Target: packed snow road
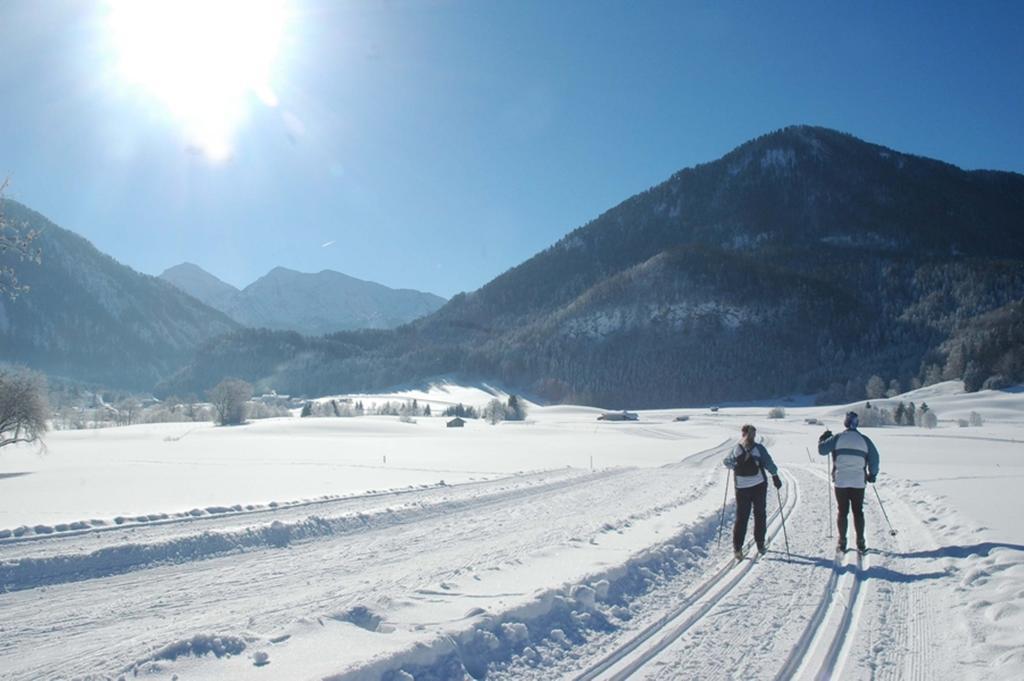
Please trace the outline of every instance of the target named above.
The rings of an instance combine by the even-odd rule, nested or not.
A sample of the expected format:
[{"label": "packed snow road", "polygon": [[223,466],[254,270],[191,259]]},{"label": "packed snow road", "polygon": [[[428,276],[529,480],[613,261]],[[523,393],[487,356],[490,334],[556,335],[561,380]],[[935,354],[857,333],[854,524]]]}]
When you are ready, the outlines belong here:
[{"label": "packed snow road", "polygon": [[[659,517],[715,509],[704,500],[711,485],[695,463],[657,469],[612,469],[593,473],[569,470],[521,476],[492,482],[320,503],[314,508],[287,508],[246,528],[241,518],[216,518],[16,543],[2,547],[6,593],[1,597],[4,635],[0,643],[0,667],[8,678],[27,679],[105,673],[115,675],[200,632],[227,641],[256,638],[268,642],[288,635],[296,623],[374,621],[386,610],[414,630],[467,618],[463,594],[497,611],[548,586],[550,578],[575,578],[571,554],[581,544],[615,556],[630,551],[629,543],[604,540],[629,526],[648,523],[656,533]],[[281,547],[273,546],[272,522],[288,528]]]}]

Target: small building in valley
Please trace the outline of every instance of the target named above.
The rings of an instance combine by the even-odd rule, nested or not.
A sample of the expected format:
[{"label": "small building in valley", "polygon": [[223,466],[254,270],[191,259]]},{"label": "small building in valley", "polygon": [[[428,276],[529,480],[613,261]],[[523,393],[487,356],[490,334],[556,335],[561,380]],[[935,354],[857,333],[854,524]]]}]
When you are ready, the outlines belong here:
[{"label": "small building in valley", "polygon": [[597,420],[614,421],[634,421],[638,420],[638,414],[624,410],[620,412],[610,412],[599,415]]}]

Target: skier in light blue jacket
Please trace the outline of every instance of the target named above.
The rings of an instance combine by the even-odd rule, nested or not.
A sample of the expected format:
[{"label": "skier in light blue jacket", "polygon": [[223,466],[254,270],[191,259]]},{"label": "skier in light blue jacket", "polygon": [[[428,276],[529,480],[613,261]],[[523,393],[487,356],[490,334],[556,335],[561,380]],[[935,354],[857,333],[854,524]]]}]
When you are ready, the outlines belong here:
[{"label": "skier in light blue jacket", "polygon": [[752,424],[742,425],[740,441],[723,460],[723,464],[734,472],[734,478],[736,502],[736,513],[733,534],[734,554],[737,560],[743,559],[743,546],[750,515],[752,509],[754,517],[754,537],[758,552],[763,556],[766,552],[766,522],[767,470],[776,489],[781,488],[782,482],[778,475],[778,469],[764,445],[755,442],[757,430]]},{"label": "skier in light blue jacket", "polygon": [[819,438],[818,452],[822,456],[832,455],[832,478],[838,510],[837,519],[838,538],[837,550],[845,552],[847,547],[848,514],[852,506],[857,550],[862,553],[867,550],[864,533],[863,505],[866,483],[874,483],[879,471],[879,454],[874,444],[869,438],[858,431],[859,418],[856,412],[847,412],[844,422],[846,430],[834,436],[828,429]]}]

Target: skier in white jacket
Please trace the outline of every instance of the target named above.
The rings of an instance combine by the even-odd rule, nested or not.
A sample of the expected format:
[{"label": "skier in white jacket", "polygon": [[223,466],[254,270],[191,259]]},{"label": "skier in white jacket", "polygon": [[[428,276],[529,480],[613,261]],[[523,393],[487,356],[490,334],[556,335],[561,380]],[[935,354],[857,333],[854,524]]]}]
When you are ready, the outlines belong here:
[{"label": "skier in white jacket", "polygon": [[846,430],[834,436],[828,429],[819,438],[818,450],[820,455],[833,457],[832,478],[838,510],[837,519],[838,538],[837,550],[845,552],[847,547],[848,514],[852,507],[857,550],[863,552],[867,550],[864,531],[863,505],[866,483],[874,483],[879,471],[879,454],[873,442],[857,430],[859,418],[856,412],[847,412],[844,422]]}]

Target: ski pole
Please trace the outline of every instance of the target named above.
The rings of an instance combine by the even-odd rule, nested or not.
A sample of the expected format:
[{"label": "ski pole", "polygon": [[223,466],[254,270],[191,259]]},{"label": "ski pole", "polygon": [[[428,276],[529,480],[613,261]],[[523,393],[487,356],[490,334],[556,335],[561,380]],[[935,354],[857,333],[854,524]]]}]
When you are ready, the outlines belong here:
[{"label": "ski pole", "polygon": [[828,464],[828,459],[826,459],[826,481],[828,505],[828,516],[827,520],[828,532],[828,536],[831,540],[833,536],[832,531],[833,518],[832,517],[832,507],[831,503],[832,495],[832,489],[829,478],[830,478],[830,472]]},{"label": "ski pole", "polygon": [[723,497],[723,503],[720,518],[720,525],[718,535],[717,547],[720,547],[726,506],[729,483],[731,480],[732,469],[727,469],[727,482]]},{"label": "ski pole", "polygon": [[776,488],[782,525],[785,540],[788,560],[791,560],[790,550],[788,540],[788,534],[786,530],[784,510],[781,497],[781,493],[778,487]]},{"label": "ski pole", "polygon": [[893,527],[888,517],[881,499],[876,487],[873,484],[872,487],[874,489],[878,502],[889,527],[891,536],[897,536],[897,531]]}]

